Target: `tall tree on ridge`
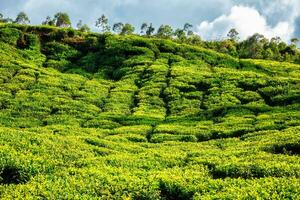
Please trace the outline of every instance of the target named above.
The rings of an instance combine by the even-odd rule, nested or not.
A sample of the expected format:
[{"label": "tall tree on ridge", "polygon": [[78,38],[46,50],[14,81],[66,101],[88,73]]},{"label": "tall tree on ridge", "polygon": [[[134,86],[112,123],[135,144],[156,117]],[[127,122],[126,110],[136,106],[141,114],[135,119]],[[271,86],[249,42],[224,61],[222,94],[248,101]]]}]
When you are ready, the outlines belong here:
[{"label": "tall tree on ridge", "polygon": [[173,34],[173,30],[171,26],[169,25],[161,25],[158,30],[157,33],[157,37],[166,38],[170,38]]},{"label": "tall tree on ridge", "polygon": [[123,24],[125,25],[123,26],[120,34],[122,35],[126,35],[133,34],[135,30],[135,27],[132,25],[128,23],[125,23],[127,24]]},{"label": "tall tree on ridge", "polygon": [[125,25],[121,22],[117,22],[119,23],[115,23],[113,26],[113,30],[115,33],[120,34],[121,33],[124,26]]},{"label": "tall tree on ridge", "polygon": [[148,24],[147,23],[143,23],[141,26],[141,34],[144,34],[148,28]]},{"label": "tall tree on ridge", "polygon": [[51,19],[50,15],[49,17],[48,15],[45,20],[45,21],[42,22],[42,25],[46,25],[55,26],[55,19]]},{"label": "tall tree on ridge", "polygon": [[90,30],[90,29],[87,24],[83,24],[82,20],[79,20],[78,24],[77,22],[77,29],[83,32],[89,32]]},{"label": "tall tree on ridge", "polygon": [[155,29],[152,24],[151,22],[150,24],[147,28],[146,33],[147,36],[150,36],[154,33]]},{"label": "tall tree on ridge", "polygon": [[108,18],[103,14],[102,16],[98,18],[95,25],[97,25],[95,26],[101,29],[101,32],[108,32],[110,31],[110,27],[108,22]]},{"label": "tall tree on ridge", "polygon": [[188,23],[186,23],[185,22],[184,27],[183,29],[186,34],[186,35],[191,36],[189,35],[193,35],[193,31],[191,30],[193,27],[193,25]]},{"label": "tall tree on ridge", "polygon": [[66,13],[58,12],[60,13],[57,13],[54,17],[55,25],[58,27],[71,27],[71,21],[68,14]]},{"label": "tall tree on ridge", "polygon": [[292,38],[291,41],[292,44],[296,46],[297,46],[297,44],[299,41],[299,39],[297,38]]},{"label": "tall tree on ridge", "polygon": [[184,29],[179,29],[179,28],[175,30],[174,33],[174,37],[175,35],[178,39],[182,40],[186,38],[185,32]]},{"label": "tall tree on ridge", "polygon": [[238,31],[234,28],[230,29],[227,35],[228,38],[229,36],[230,40],[235,41],[237,41],[239,39],[238,35],[239,35]]},{"label": "tall tree on ridge", "polygon": [[20,12],[17,16],[14,22],[20,24],[29,24],[30,22],[29,18],[25,12]]}]

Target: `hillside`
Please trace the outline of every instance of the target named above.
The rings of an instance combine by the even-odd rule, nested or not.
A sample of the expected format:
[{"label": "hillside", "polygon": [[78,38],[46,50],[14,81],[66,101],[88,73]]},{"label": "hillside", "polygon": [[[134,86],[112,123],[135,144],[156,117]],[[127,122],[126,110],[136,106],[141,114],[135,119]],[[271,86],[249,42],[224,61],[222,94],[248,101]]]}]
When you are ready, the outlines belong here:
[{"label": "hillside", "polygon": [[133,36],[122,36],[107,34],[84,33],[70,29],[64,29],[46,26],[0,25],[0,198],[7,199],[195,199],[297,199],[300,195],[300,65],[272,61],[256,60],[241,60],[209,50],[161,39]]}]

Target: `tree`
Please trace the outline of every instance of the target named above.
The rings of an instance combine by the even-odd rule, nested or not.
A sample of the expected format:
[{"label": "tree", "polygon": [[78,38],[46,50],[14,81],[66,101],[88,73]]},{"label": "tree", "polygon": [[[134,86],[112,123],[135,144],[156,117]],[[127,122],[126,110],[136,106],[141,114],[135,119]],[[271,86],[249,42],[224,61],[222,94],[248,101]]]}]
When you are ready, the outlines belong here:
[{"label": "tree", "polygon": [[187,36],[191,36],[194,35],[193,31],[191,31],[191,28],[194,26],[188,23],[185,23],[183,29],[181,29],[179,28],[174,31],[174,37],[175,35],[178,39],[182,40],[182,41],[187,39],[186,35]]},{"label": "tree", "polygon": [[282,45],[278,45],[282,42],[280,37],[273,37],[267,45],[265,45],[265,49],[268,51],[265,53],[265,57],[266,57],[277,60],[281,60],[282,56],[281,57],[279,46],[280,46]]},{"label": "tree", "polygon": [[157,32],[157,36],[163,38],[170,38],[173,34],[173,30],[171,26],[169,25],[161,25],[158,30]]},{"label": "tree", "polygon": [[120,22],[119,23],[115,23],[113,26],[113,31],[118,34],[120,34],[121,33],[124,26],[124,24]]},{"label": "tree", "polygon": [[198,46],[202,46],[204,42],[202,40],[200,36],[196,34],[191,35],[189,38],[188,38],[186,42],[189,44],[198,45]]},{"label": "tree", "polygon": [[29,24],[30,22],[29,18],[25,12],[20,12],[17,16],[14,22],[20,24]]},{"label": "tree", "polygon": [[185,31],[187,35],[192,35],[193,31],[192,33],[191,28],[194,26],[192,24],[186,23],[184,25],[183,31],[184,29],[184,33]]},{"label": "tree", "polygon": [[42,22],[43,25],[47,25],[54,26],[55,24],[55,19],[51,19],[50,15],[49,17],[48,15],[45,20],[45,21]]},{"label": "tree", "polygon": [[148,24],[147,23],[143,23],[141,27],[141,35],[142,33],[143,35],[144,31],[145,33],[148,28]]},{"label": "tree", "polygon": [[194,34],[195,33],[191,30],[190,29],[187,33],[187,36],[193,36]]},{"label": "tree", "polygon": [[264,58],[264,54],[263,53],[265,49],[266,45],[270,42],[262,35],[257,33],[253,35],[239,44],[239,53],[240,57],[245,58],[251,58],[260,59]]},{"label": "tree", "polygon": [[13,21],[13,20],[9,18],[4,18],[3,14],[1,12],[0,15],[0,23],[14,22]]},{"label": "tree", "polygon": [[146,33],[147,36],[150,36],[154,33],[155,29],[152,24],[151,22],[150,24],[147,28]]},{"label": "tree", "polygon": [[8,23],[13,23],[14,21],[14,20],[10,18],[7,18],[3,19],[3,22]]},{"label": "tree", "polygon": [[128,23],[126,23],[122,28],[121,33],[119,34],[124,35],[133,34],[135,30],[135,27]]},{"label": "tree", "polygon": [[185,32],[184,29],[176,29],[174,33],[174,37],[175,35],[178,39],[183,40],[186,38]]},{"label": "tree", "polygon": [[57,13],[54,17],[55,25],[58,27],[70,27],[71,25],[71,21],[68,14],[66,13],[58,12],[60,13]]},{"label": "tree", "polygon": [[101,32],[108,32],[110,31],[110,27],[108,22],[108,18],[104,15],[101,16],[101,17],[97,19],[96,23],[96,27],[100,28],[101,30]]},{"label": "tree", "polygon": [[86,24],[84,24],[79,30],[83,32],[90,32],[90,27]]},{"label": "tree", "polygon": [[76,26],[78,30],[83,26],[83,24],[82,20],[79,20]]},{"label": "tree", "polygon": [[89,32],[90,30],[90,29],[87,24],[83,24],[82,20],[79,20],[78,24],[77,22],[77,29],[83,32]]},{"label": "tree", "polygon": [[224,40],[220,42],[220,46],[218,47],[219,51],[220,52],[228,54],[232,56],[237,57],[238,55],[238,54],[235,41],[231,40],[227,40],[229,39],[225,40]]},{"label": "tree", "polygon": [[296,46],[298,45],[296,44],[300,41],[299,40],[298,38],[292,38],[291,41],[291,43],[295,45]]},{"label": "tree", "polygon": [[255,43],[259,43],[263,44],[263,43],[267,42],[267,40],[264,35],[257,33],[247,39],[250,40],[248,41]]},{"label": "tree", "polygon": [[230,30],[227,35],[232,41],[236,41],[240,38],[238,36],[239,34],[235,28],[234,28],[230,29]]}]

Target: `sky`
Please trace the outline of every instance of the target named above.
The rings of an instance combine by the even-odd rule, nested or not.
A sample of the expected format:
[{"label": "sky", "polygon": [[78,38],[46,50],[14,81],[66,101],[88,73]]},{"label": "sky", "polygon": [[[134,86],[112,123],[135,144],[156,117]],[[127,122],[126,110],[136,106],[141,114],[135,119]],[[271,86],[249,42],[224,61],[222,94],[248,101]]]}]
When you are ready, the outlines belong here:
[{"label": "sky", "polygon": [[153,23],[157,28],[162,24],[167,24],[171,25],[175,28],[182,28],[185,22],[193,24],[193,31],[198,34],[204,39],[209,40],[224,39],[231,28],[236,28],[240,34],[240,38],[244,39],[256,33],[262,34],[269,38],[279,36],[283,40],[287,42],[294,37],[300,38],[300,0],[0,0],[0,12],[6,17],[15,18],[20,11],[24,11],[29,16],[32,24],[39,24],[48,16],[54,16],[54,14],[61,11],[69,13],[74,27],[79,20],[89,25],[92,29],[96,31],[95,22],[97,18],[104,14],[108,17],[111,24],[120,22],[133,24],[138,30],[143,22]]}]

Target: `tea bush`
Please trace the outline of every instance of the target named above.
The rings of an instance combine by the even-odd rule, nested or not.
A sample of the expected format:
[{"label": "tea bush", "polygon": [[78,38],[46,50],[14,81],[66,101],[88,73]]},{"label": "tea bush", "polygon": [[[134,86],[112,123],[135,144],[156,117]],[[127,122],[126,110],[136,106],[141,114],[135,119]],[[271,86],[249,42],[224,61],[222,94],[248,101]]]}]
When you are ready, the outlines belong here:
[{"label": "tea bush", "polygon": [[7,199],[274,199],[298,199],[300,194],[300,170],[299,149],[300,127],[300,80],[299,65],[291,63],[249,59],[239,59],[199,47],[176,43],[170,40],[132,35],[120,36],[109,34],[84,33],[71,29],[46,26],[32,26],[12,24],[0,24],[0,199]]}]

